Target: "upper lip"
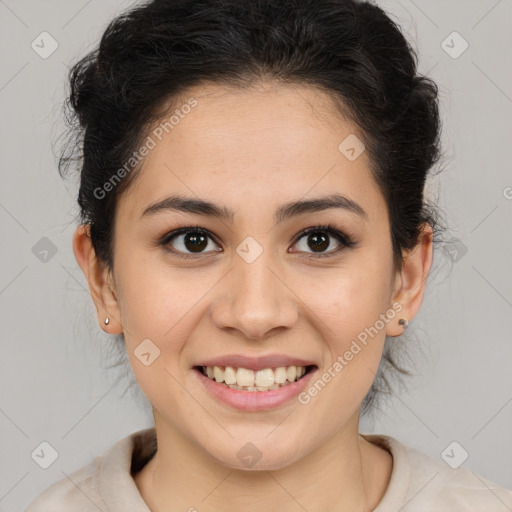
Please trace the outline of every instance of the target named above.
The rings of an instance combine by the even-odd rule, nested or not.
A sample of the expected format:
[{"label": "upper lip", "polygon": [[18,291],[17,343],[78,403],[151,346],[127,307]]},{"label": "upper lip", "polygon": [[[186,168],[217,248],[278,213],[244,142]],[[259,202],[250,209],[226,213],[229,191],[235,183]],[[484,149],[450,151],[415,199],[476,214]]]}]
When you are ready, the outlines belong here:
[{"label": "upper lip", "polygon": [[211,367],[215,366],[224,367],[228,366],[238,368],[240,367],[254,370],[259,370],[267,368],[272,368],[292,366],[307,366],[314,365],[316,366],[314,362],[281,354],[273,354],[257,357],[252,357],[236,354],[214,357],[204,361],[195,366],[207,366]]}]

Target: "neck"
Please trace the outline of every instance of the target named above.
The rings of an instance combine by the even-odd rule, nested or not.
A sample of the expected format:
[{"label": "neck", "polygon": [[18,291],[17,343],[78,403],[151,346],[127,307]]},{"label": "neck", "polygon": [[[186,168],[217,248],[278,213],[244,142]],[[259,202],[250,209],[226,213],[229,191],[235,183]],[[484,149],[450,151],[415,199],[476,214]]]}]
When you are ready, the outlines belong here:
[{"label": "neck", "polygon": [[164,512],[174,510],[213,512],[229,509],[257,512],[263,509],[282,512],[309,510],[336,512],[355,511],[367,512],[375,509],[387,489],[392,469],[392,458],[389,452],[367,441],[358,434],[358,414],[346,425],[325,443],[298,461],[282,469],[257,471],[233,469],[221,464],[155,415],[155,424],[158,442],[158,451],[142,470],[133,477],[142,497],[152,512]]}]

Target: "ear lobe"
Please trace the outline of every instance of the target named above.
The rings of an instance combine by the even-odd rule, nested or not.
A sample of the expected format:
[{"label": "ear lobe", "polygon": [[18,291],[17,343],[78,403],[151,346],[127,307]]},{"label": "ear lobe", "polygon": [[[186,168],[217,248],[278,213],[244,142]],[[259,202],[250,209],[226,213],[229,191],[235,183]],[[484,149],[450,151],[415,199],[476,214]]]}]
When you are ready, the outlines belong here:
[{"label": "ear lobe", "polygon": [[393,296],[392,302],[397,302],[402,305],[402,309],[393,323],[388,324],[387,334],[391,336],[397,336],[403,333],[403,328],[398,324],[400,317],[410,321],[417,313],[423,300],[427,278],[432,264],[433,254],[433,228],[428,224],[424,224],[421,229],[417,245],[412,249],[404,254],[402,267],[395,280],[395,290]]},{"label": "ear lobe", "polygon": [[[88,224],[82,224],[76,230],[73,237],[73,250],[77,261],[88,282],[90,293],[96,308],[100,325],[103,330],[110,334],[119,334],[123,332],[121,315],[118,301],[112,281],[112,276],[105,264],[98,260],[90,237]],[[106,317],[109,319],[108,325],[104,323]]]}]

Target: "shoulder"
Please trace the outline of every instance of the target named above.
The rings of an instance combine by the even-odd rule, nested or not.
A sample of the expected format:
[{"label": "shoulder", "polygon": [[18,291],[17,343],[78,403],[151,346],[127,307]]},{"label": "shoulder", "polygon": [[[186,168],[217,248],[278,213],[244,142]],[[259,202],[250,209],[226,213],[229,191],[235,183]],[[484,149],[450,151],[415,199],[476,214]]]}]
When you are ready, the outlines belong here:
[{"label": "shoulder", "polygon": [[96,511],[106,509],[96,486],[97,479],[95,477],[98,473],[103,456],[99,456],[86,466],[56,482],[39,495],[28,507],[25,512],[83,512]]},{"label": "shoulder", "polygon": [[[389,512],[399,510],[403,512],[452,512],[456,510],[460,512],[472,511],[487,512],[510,512],[512,508],[512,490],[502,487],[464,466],[452,467],[440,457],[439,459],[433,458],[389,436],[365,435],[367,439],[387,448],[393,455],[393,470],[387,490],[375,512]],[[457,455],[451,451],[446,456],[446,461]]]},{"label": "shoulder", "polygon": [[[412,483],[415,487],[411,496],[411,504],[417,503],[421,503],[422,499],[421,493],[425,494],[424,500],[426,509],[433,506],[445,508],[441,510],[480,511],[504,512],[512,510],[512,490],[507,489],[487,479],[463,465],[453,468],[442,459],[434,459],[410,447],[406,447],[412,463]],[[452,450],[450,456],[454,456]]]},{"label": "shoulder", "polygon": [[105,454],[95,457],[92,462],[55,483],[38,496],[28,507],[24,512],[94,512],[112,510],[148,511],[139,493],[132,476],[154,453],[156,446],[155,429],[151,428],[136,432],[115,443]]}]

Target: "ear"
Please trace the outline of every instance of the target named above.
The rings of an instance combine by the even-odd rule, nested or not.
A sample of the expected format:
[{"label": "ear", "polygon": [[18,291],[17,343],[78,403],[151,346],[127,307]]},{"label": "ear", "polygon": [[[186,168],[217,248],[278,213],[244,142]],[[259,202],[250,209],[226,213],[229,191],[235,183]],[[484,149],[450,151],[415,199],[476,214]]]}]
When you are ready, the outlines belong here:
[{"label": "ear", "polygon": [[[123,332],[121,314],[112,276],[103,262],[99,261],[94,250],[90,236],[88,223],[78,226],[73,237],[73,250],[77,261],[88,282],[91,296],[97,309],[99,324],[104,331],[110,334],[119,334]],[[107,326],[104,322],[108,316],[109,322]]]},{"label": "ear", "polygon": [[428,223],[422,226],[417,245],[412,249],[404,254],[402,269],[396,274],[392,303],[399,302],[403,308],[398,314],[395,321],[388,323],[386,334],[390,336],[398,336],[403,333],[404,329],[399,323],[399,319],[403,318],[410,322],[419,310],[423,299],[427,278],[432,264],[433,256],[433,229]]}]

